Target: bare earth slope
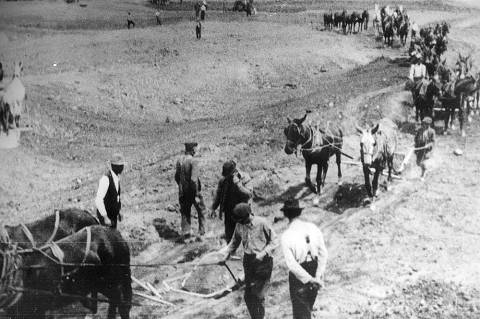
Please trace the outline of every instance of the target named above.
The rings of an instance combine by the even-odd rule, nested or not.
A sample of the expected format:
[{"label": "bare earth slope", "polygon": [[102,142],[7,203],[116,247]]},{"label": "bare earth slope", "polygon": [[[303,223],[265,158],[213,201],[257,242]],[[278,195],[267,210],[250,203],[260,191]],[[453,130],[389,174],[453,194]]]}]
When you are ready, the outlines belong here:
[{"label": "bare earth slope", "polygon": [[[254,210],[273,222],[286,195],[298,195],[307,207],[304,217],[320,225],[325,234],[330,255],[325,286],[315,304],[317,318],[480,318],[480,256],[478,247],[480,154],[478,122],[469,125],[466,141],[455,132],[438,138],[437,167],[423,184],[418,178],[419,171],[412,165],[387,193],[383,190],[373,209],[361,207],[362,177],[358,167],[344,165],[344,186],[336,185],[336,168],[332,161],[327,179],[327,186],[318,206],[312,206],[313,196],[303,187],[304,167],[301,159],[284,155],[282,130],[287,116],[301,116],[306,108],[319,112],[325,120],[341,122],[346,132],[345,151],[358,157],[358,139],[353,133],[354,122],[372,123],[386,115],[401,124],[401,151],[411,145],[413,125],[409,93],[402,91],[408,69],[393,61],[405,50],[385,48],[370,32],[346,36],[336,32],[321,31],[320,15],[331,7],[372,8],[370,1],[327,2],[322,4],[289,3],[274,13],[265,10],[248,20],[231,13],[211,12],[204,26],[204,40],[194,41],[190,11],[166,11],[168,17],[184,17],[160,27],[153,26],[153,11],[142,3],[122,3],[113,6],[109,1],[98,1],[82,9],[55,2],[0,2],[0,16],[3,22],[0,37],[0,57],[9,78],[14,58],[24,60],[29,111],[21,120],[34,130],[23,134],[20,148],[0,151],[0,196],[0,217],[9,224],[32,220],[60,207],[75,206],[92,209],[96,185],[110,153],[121,150],[130,162],[123,177],[124,220],[119,230],[130,241],[135,263],[165,263],[188,261],[178,266],[155,269],[133,268],[136,277],[152,283],[191,271],[196,258],[220,246],[221,221],[208,219],[208,233],[204,242],[186,246],[159,237],[153,226],[153,218],[164,218],[168,227],[179,229],[180,216],[174,211],[177,200],[172,164],[186,140],[197,139],[208,205],[224,159],[235,158],[250,177],[256,196]],[[411,16],[422,24],[447,19],[452,26],[447,57],[452,64],[458,52],[478,54],[476,35],[480,30],[478,12],[452,3],[403,1]],[[170,308],[140,300],[144,306],[132,308],[132,316],[179,318],[234,318],[248,316],[240,290],[215,301],[169,293],[164,297],[178,306]],[[266,312],[271,319],[291,317],[286,268],[278,251]],[[123,30],[123,15],[127,9],[133,12],[142,28]],[[285,220],[274,224],[279,234],[286,226]],[[464,157],[454,157],[454,148],[464,149]],[[231,262],[236,273],[241,274],[240,262]],[[206,274],[224,271],[213,266]],[[74,311],[84,311],[79,305]]]}]

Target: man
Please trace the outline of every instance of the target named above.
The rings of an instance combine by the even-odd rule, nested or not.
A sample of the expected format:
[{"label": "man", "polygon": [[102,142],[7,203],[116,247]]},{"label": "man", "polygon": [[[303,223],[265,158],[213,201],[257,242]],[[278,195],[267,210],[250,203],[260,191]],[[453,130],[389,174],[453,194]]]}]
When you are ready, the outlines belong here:
[{"label": "man", "polygon": [[323,276],[325,271],[327,259],[327,253],[322,234],[318,227],[312,223],[306,222],[299,219],[303,208],[301,208],[297,199],[286,200],[282,209],[284,216],[288,218],[289,222],[288,228],[282,235],[281,242],[283,252],[287,266],[289,270],[289,285],[294,319],[310,319],[313,307],[318,291],[323,285]]},{"label": "man", "polygon": [[421,176],[421,180],[424,181],[428,168],[431,168],[431,160],[433,152],[433,148],[435,144],[435,132],[431,125],[433,120],[429,117],[425,117],[422,121],[422,125],[416,133],[414,141],[415,145],[416,163],[420,167],[422,171]]},{"label": "man", "polygon": [[95,201],[97,212],[97,217],[101,225],[109,226],[115,229],[117,228],[117,221],[121,221],[122,217],[120,213],[121,207],[121,201],[120,196],[121,190],[120,186],[119,175],[123,172],[125,161],[122,154],[113,154],[110,164],[110,169],[108,173],[101,177],[99,184]]},{"label": "man", "polygon": [[160,14],[160,11],[158,10],[156,10],[155,14],[157,25],[162,25]]},{"label": "man", "polygon": [[127,19],[127,26],[129,30],[132,25],[133,29],[135,26],[135,24],[133,20],[133,15],[132,17],[131,12],[128,12]]},{"label": "man", "polygon": [[231,160],[224,163],[222,169],[222,177],[219,182],[211,209],[211,216],[215,217],[215,211],[219,206],[219,218],[221,219],[224,213],[225,237],[228,244],[231,240],[235,229],[236,222],[232,218],[232,213],[235,206],[240,203],[247,203],[251,197],[251,192],[241,184],[241,177],[236,168],[236,163],[232,160]]},{"label": "man", "polygon": [[177,161],[176,165],[175,180],[179,188],[179,199],[181,216],[182,216],[181,224],[182,232],[185,239],[191,236],[191,207],[194,206],[198,214],[199,233],[201,236],[205,234],[204,222],[205,218],[204,217],[205,206],[201,192],[201,184],[197,164],[193,158],[195,154],[195,148],[199,145],[196,142],[185,143],[185,154]]},{"label": "man", "polygon": [[205,19],[206,12],[207,8],[207,4],[206,0],[202,0],[202,3],[200,9],[200,15],[201,21],[204,21]]},{"label": "man", "polygon": [[196,31],[196,37],[197,39],[201,39],[201,28],[202,28],[200,20],[198,22],[197,20]]},{"label": "man", "polygon": [[233,210],[232,217],[237,222],[232,240],[229,243],[225,248],[220,251],[224,256],[223,263],[235,252],[241,243],[243,244],[244,254],[243,263],[245,278],[245,290],[244,297],[251,319],[263,319],[265,315],[265,297],[267,285],[271,277],[273,266],[273,253],[278,244],[277,237],[273,229],[264,218],[258,217],[252,213],[250,205],[246,203],[239,203]]},{"label": "man", "polygon": [[4,75],[3,66],[1,62],[0,65],[0,82],[4,81],[3,80]]},{"label": "man", "polygon": [[415,103],[417,99],[421,94],[422,87],[426,88],[426,83],[424,83],[426,80],[426,67],[421,61],[421,57],[422,57],[420,53],[415,53],[414,60],[410,68],[409,79],[411,84],[413,101]]}]

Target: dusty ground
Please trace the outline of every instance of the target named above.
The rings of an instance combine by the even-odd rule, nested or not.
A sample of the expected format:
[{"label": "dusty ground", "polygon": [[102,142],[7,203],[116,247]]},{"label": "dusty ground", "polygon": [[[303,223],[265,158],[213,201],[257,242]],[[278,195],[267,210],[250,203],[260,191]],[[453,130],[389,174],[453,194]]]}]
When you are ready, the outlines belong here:
[{"label": "dusty ground", "polygon": [[[95,1],[83,8],[58,2],[0,2],[0,58],[9,78],[14,58],[21,58],[26,66],[23,79],[28,93],[28,112],[21,121],[34,129],[23,134],[20,148],[1,152],[0,214],[4,222],[13,224],[50,213],[55,208],[73,206],[92,209],[96,185],[110,153],[121,150],[130,162],[122,181],[125,220],[119,230],[130,241],[135,263],[186,262],[176,266],[153,269],[133,268],[134,275],[159,287],[162,279],[190,272],[197,257],[220,246],[221,221],[207,220],[209,231],[204,242],[184,246],[174,240],[180,217],[176,212],[176,192],[172,168],[185,140],[198,140],[208,205],[223,161],[233,157],[250,177],[255,191],[255,211],[273,221],[286,195],[300,196],[307,207],[304,217],[322,226],[331,258],[327,267],[326,286],[315,303],[318,318],[480,318],[480,258],[478,246],[479,201],[477,197],[480,155],[478,124],[469,125],[467,141],[454,132],[438,138],[437,169],[422,183],[412,165],[388,192],[383,191],[372,209],[360,206],[363,193],[359,167],[344,165],[344,186],[336,186],[336,166],[332,163],[327,179],[328,185],[317,208],[312,205],[313,196],[302,185],[304,170],[301,159],[284,155],[282,129],[288,116],[301,116],[306,108],[316,110],[324,119],[341,123],[346,131],[345,151],[356,156],[358,139],[353,133],[353,123],[371,123],[387,115],[400,124],[402,151],[411,144],[413,127],[409,106],[409,94],[401,91],[408,69],[394,60],[405,53],[401,48],[390,49],[377,42],[372,31],[349,36],[323,31],[320,19],[324,10],[373,8],[373,1],[357,1],[301,2],[259,2],[260,13],[251,19],[229,12],[209,11],[201,41],[194,41],[191,3],[173,4],[164,14],[166,26],[154,27],[153,10],[143,3]],[[452,24],[447,60],[451,64],[458,53],[472,52],[478,62],[477,36],[480,30],[478,12],[459,2],[402,1],[412,17],[422,25],[445,19]],[[132,316],[184,318],[234,318],[247,316],[241,290],[218,300],[204,300],[172,293],[164,296],[178,306],[170,308],[143,302],[146,306],[133,308]],[[268,298],[267,315],[276,318],[291,316],[286,270],[279,252]],[[140,28],[124,30],[125,10],[132,10]],[[224,271],[218,278],[220,283],[231,282],[224,269],[201,270],[206,276]],[[154,226],[154,218],[164,218],[162,234],[171,238],[160,238]],[[452,152],[457,146],[465,151],[464,157],[455,157]],[[286,226],[285,220],[274,224],[279,234]],[[242,274],[239,261],[231,262],[237,274]],[[221,3],[213,3],[212,8],[221,8]]]}]

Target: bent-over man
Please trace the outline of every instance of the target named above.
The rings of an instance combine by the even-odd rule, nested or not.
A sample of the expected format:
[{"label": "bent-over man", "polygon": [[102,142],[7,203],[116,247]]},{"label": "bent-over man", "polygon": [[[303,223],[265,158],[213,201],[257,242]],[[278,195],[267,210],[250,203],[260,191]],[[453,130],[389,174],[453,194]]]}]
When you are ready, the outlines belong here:
[{"label": "bent-over man", "polygon": [[281,242],[283,252],[287,266],[289,270],[289,287],[294,319],[310,319],[313,307],[318,291],[323,285],[323,276],[325,271],[328,254],[325,245],[322,234],[319,228],[312,223],[303,221],[298,218],[301,214],[303,208],[300,207],[298,200],[293,199],[285,202],[282,211],[289,221],[289,225],[286,231],[282,235]]},{"label": "bent-over man", "polygon": [[215,214],[215,210],[219,207],[219,218],[222,219],[222,214],[224,215],[225,237],[228,244],[231,240],[235,229],[236,222],[232,218],[232,213],[235,206],[240,203],[247,203],[251,197],[251,193],[243,184],[242,186],[241,176],[236,168],[236,163],[232,160],[231,160],[224,163],[222,169],[222,177],[218,184],[213,203],[211,207],[211,212],[212,218]]},{"label": "bent-over man", "polygon": [[265,315],[265,297],[267,286],[271,277],[273,266],[273,253],[278,244],[277,236],[272,228],[264,218],[256,216],[252,213],[250,205],[246,203],[240,203],[233,208],[232,217],[237,223],[232,239],[226,247],[220,251],[224,254],[224,262],[234,253],[241,243],[243,244],[244,254],[243,263],[245,278],[245,292],[244,297],[251,319],[263,319]]},{"label": "bent-over man", "polygon": [[428,169],[431,168],[431,160],[433,153],[433,148],[435,144],[435,130],[431,126],[433,120],[429,117],[425,117],[422,121],[421,127],[417,130],[414,141],[415,146],[416,162],[422,171],[421,175],[421,179],[424,180]]},{"label": "bent-over man", "polygon": [[122,154],[114,154],[110,162],[110,168],[107,174],[101,177],[98,188],[95,202],[97,210],[96,214],[100,224],[110,226],[115,229],[117,228],[117,221],[121,221],[122,217],[120,213],[121,207],[121,201],[120,196],[121,192],[119,176],[123,171],[125,163],[125,161]]},{"label": "bent-over man", "polygon": [[185,143],[185,154],[177,161],[176,165],[175,180],[179,188],[179,198],[181,217],[181,227],[184,238],[187,238],[191,236],[191,207],[194,206],[198,214],[199,234],[204,236],[205,230],[204,225],[205,219],[204,215],[205,207],[202,195],[201,194],[201,185],[197,163],[194,159],[195,149],[198,144],[195,142],[191,143]]}]

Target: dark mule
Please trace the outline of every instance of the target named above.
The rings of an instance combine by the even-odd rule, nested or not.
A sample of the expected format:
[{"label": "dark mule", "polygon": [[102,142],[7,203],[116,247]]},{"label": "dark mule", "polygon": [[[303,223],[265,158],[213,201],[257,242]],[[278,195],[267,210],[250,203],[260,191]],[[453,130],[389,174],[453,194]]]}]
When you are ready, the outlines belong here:
[{"label": "dark mule", "polygon": [[54,213],[42,219],[26,224],[22,224],[15,226],[5,226],[11,240],[22,248],[32,248],[33,244],[34,244],[38,247],[50,241],[55,241],[75,233],[86,226],[97,225],[99,224],[96,218],[94,217],[87,211],[76,208],[69,208],[67,209],[59,210]]},{"label": "dark mule", "polygon": [[433,118],[433,109],[436,102],[439,99],[441,91],[441,87],[440,83],[436,82],[435,80],[431,80],[431,81],[423,83],[419,93],[418,93],[416,98],[414,104],[416,111],[416,121],[422,121],[424,117],[428,116],[429,117]]},{"label": "dark mule", "polygon": [[330,13],[324,13],[324,28],[327,30],[332,30],[334,26],[334,16],[332,12],[328,12]]},{"label": "dark mule", "polygon": [[[46,318],[46,311],[55,310],[85,298],[90,293],[94,296],[99,292],[109,299],[108,319],[114,319],[118,308],[121,318],[128,319],[131,306],[132,295],[130,263],[130,254],[128,245],[117,230],[101,226],[91,226],[61,240],[50,244],[41,250],[28,250],[20,251],[21,260],[12,283],[12,288],[24,290],[22,296],[12,305],[6,309],[9,316],[16,319],[25,318]],[[96,312],[96,302],[92,311]]]},{"label": "dark mule", "polygon": [[[336,160],[338,171],[339,182],[342,176],[341,169],[341,161],[343,138],[343,133],[340,128],[323,130],[319,128],[315,128],[308,124],[304,124],[307,114],[303,118],[297,119],[293,119],[287,118],[288,122],[288,126],[283,130],[287,140],[284,150],[286,154],[290,155],[297,151],[298,145],[305,160],[306,170],[306,175],[305,182],[314,193],[321,194],[321,187],[324,186],[326,176],[328,169],[329,160],[331,156],[336,155]],[[316,188],[312,183],[310,177],[311,168],[313,164],[317,165]]]},{"label": "dark mule", "polygon": [[398,30],[398,34],[400,38],[401,45],[404,46],[405,46],[407,39],[409,31],[409,21],[407,16],[404,16]]},{"label": "dark mule", "polygon": [[384,32],[383,30],[384,43],[390,46],[392,46],[394,37],[394,31],[393,18],[390,16],[386,16],[384,22]]},{"label": "dark mule", "polygon": [[[349,31],[351,34],[353,29],[353,33],[360,32],[362,28],[361,24],[362,18],[361,14],[354,11],[350,16],[350,26]],[[356,31],[356,27],[358,24],[358,31]]]},{"label": "dark mule", "polygon": [[335,28],[339,29],[342,25],[344,17],[342,12],[335,12],[334,17],[334,24]]},{"label": "dark mule", "polygon": [[4,102],[3,97],[0,97],[0,124],[3,130],[6,134],[8,134],[9,126],[9,119],[13,116],[10,110],[10,108],[8,104]]},{"label": "dark mule", "polygon": [[[392,180],[393,160],[397,145],[398,138],[397,135],[397,125],[391,120],[387,118],[383,118],[374,128],[363,129],[357,126],[357,131],[361,134],[360,149],[361,160],[364,174],[366,188],[368,195],[372,198],[376,196],[378,185],[379,176],[384,169],[388,166],[387,190],[388,188],[388,183]],[[374,175],[371,183],[370,180],[371,168],[374,169]]]}]

